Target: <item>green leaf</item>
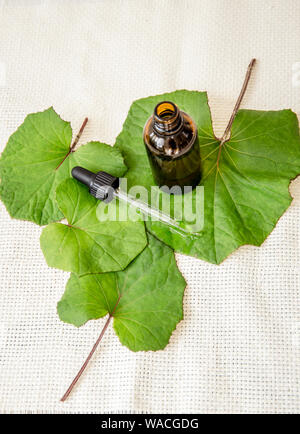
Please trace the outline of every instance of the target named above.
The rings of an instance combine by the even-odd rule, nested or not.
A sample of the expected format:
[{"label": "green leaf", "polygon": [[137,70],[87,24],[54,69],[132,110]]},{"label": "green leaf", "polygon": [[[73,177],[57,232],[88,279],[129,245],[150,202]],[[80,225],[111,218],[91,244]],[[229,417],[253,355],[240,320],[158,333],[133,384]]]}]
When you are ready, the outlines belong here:
[{"label": "green leaf", "polygon": [[147,222],[147,228],[160,239],[179,252],[200,258],[213,263],[219,263],[238,247],[245,244],[260,245],[270,233],[283,213],[289,206],[291,199],[288,188],[290,181],[300,173],[300,145],[298,119],[291,110],[267,111],[239,110],[232,126],[231,138],[220,147],[220,141],[214,136],[206,92],[199,92],[182,90],[175,92],[137,100],[132,104],[122,131],[116,141],[117,148],[121,150],[129,169],[126,175],[128,179],[128,187],[139,184],[149,188],[154,184],[142,137],[143,127],[148,117],[152,114],[154,106],[162,100],[171,100],[194,119],[198,128],[203,175],[200,185],[204,185],[204,228],[198,236],[188,236],[184,237],[169,231],[168,227],[156,222]]},{"label": "green leaf", "polygon": [[143,249],[148,244],[143,221],[134,222],[128,221],[121,222],[117,221],[100,222],[96,216],[97,206],[102,203],[90,195],[87,188],[73,179],[67,179],[59,185],[56,191],[56,197],[58,205],[63,214],[67,218],[68,224],[56,223],[51,223],[43,229],[40,240],[43,253],[49,266],[80,274],[116,271],[125,268]]},{"label": "green leaf", "polygon": [[171,249],[150,235],[148,245],[140,255],[123,271],[113,273],[95,274],[79,277],[73,274],[68,281],[64,295],[58,304],[58,313],[61,320],[79,327],[89,320],[101,318],[108,313],[114,317],[114,328],[121,342],[133,351],[148,350],[158,350],[164,348],[167,344],[171,334],[182,317],[182,301],[184,289],[186,284],[177,267],[174,255]]},{"label": "green leaf", "polygon": [[91,142],[69,154],[72,137],[72,130],[69,122],[62,120],[52,107],[44,111],[28,115],[21,126],[10,137],[0,160],[0,173],[1,179],[0,196],[11,216],[20,219],[30,220],[40,225],[44,225],[62,218],[62,214],[55,202],[55,191],[58,184],[69,177],[72,168],[77,165],[81,165],[90,170],[95,171],[104,170],[115,176],[122,176],[126,169],[120,152],[110,146],[97,142]]}]

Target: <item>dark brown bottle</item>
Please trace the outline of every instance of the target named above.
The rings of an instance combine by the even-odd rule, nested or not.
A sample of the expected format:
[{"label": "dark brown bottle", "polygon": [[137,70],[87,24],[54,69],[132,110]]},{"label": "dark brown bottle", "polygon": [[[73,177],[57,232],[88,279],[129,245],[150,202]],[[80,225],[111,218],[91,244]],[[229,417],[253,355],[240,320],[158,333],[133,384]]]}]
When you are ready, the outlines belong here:
[{"label": "dark brown bottle", "polygon": [[200,182],[201,176],[201,169],[199,143],[196,125],[189,115],[181,111],[174,103],[167,101],[163,101],[156,105],[153,114],[145,124],[143,137],[155,181],[160,187],[165,185],[169,187],[176,186],[182,187],[187,186],[195,187]]}]

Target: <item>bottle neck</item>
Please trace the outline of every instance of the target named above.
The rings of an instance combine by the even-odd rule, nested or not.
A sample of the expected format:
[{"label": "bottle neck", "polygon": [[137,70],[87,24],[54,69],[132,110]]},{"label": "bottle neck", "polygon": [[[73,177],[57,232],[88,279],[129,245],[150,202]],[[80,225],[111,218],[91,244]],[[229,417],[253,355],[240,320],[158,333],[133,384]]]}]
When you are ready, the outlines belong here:
[{"label": "bottle neck", "polygon": [[165,134],[169,134],[177,132],[181,128],[183,124],[183,120],[180,111],[177,106],[173,103],[168,101],[163,101],[156,105],[153,116],[153,127],[156,132],[163,135]]}]

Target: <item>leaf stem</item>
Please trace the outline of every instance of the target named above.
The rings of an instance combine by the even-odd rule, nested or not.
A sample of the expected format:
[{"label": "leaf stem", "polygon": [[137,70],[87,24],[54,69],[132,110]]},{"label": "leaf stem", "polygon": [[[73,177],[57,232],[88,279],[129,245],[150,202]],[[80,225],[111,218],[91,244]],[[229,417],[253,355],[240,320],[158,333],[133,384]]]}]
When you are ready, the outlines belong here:
[{"label": "leaf stem", "polygon": [[253,67],[257,59],[253,58],[249,64],[247,70],[242,88],[239,95],[235,105],[233,111],[226,128],[222,137],[221,140],[220,146],[224,144],[224,143],[227,139],[230,133],[233,122],[238,111],[245,93],[248,85]]},{"label": "leaf stem", "polygon": [[57,170],[63,163],[70,154],[73,151],[79,140],[88,121],[88,118],[86,117],[83,122],[81,126],[79,131],[70,147],[70,148],[68,152],[63,159],[56,168],[55,170]]},{"label": "leaf stem", "polygon": [[70,148],[70,151],[71,153],[77,144],[81,136],[86,125],[88,121],[88,118],[86,117],[83,122],[80,129],[73,142]]},{"label": "leaf stem", "polygon": [[110,313],[98,338],[88,356],[83,364],[75,377],[67,390],[60,400],[60,401],[64,402],[68,397],[72,391],[74,387],[83,373],[93,355],[97,348],[112,318],[115,311],[120,300],[121,294],[120,294],[112,312]]},{"label": "leaf stem", "polygon": [[67,390],[61,399],[62,402],[66,400],[74,387],[82,374],[94,353],[102,338],[109,324],[112,317],[110,314],[98,338],[89,354],[87,358],[80,369],[75,377]]}]

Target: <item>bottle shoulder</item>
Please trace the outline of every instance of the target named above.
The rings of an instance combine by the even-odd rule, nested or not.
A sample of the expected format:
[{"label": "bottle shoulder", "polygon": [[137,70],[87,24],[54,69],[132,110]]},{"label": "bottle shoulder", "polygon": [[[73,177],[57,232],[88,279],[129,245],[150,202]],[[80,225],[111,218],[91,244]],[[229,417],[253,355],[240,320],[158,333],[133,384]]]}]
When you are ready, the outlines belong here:
[{"label": "bottle shoulder", "polygon": [[153,115],[149,118],[145,125],[143,135],[145,144],[151,153],[171,158],[177,158],[187,153],[191,148],[197,139],[197,128],[190,116],[183,112],[181,112],[182,118],[182,125],[177,131],[168,133],[159,133],[155,128]]}]

